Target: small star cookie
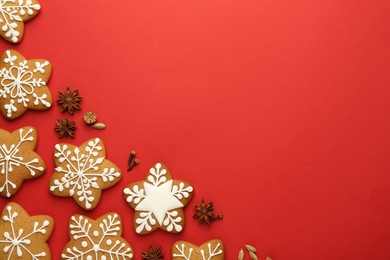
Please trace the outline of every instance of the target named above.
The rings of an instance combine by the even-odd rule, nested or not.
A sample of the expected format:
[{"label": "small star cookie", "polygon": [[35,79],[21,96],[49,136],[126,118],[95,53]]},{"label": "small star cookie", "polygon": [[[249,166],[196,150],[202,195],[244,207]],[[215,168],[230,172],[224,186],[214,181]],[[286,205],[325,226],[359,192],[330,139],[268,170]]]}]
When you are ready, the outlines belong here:
[{"label": "small star cookie", "polygon": [[28,109],[37,110],[46,110],[50,108],[52,104],[52,96],[48,87],[47,86],[47,82],[51,75],[52,68],[50,62],[42,59],[26,60],[21,54],[14,50],[6,50],[0,58],[0,110],[4,117],[9,120],[12,120],[17,118],[24,114]]},{"label": "small star cookie", "polygon": [[124,190],[124,197],[131,207],[135,209],[134,222],[135,232],[142,235],[150,233],[159,228],[172,233],[177,233],[181,232],[184,226],[184,213],[183,209],[188,203],[192,197],[193,193],[193,188],[188,183],[177,180],[173,180],[170,173],[164,165],[157,163],[149,172],[145,181],[136,182],[127,186]]},{"label": "small star cookie", "polygon": [[184,241],[179,241],[175,242],[172,248],[172,260],[223,260],[225,255],[225,251],[224,246],[222,241],[218,240],[212,240],[205,243],[199,247],[188,242]]},{"label": "small star cookie", "polygon": [[51,178],[49,188],[51,193],[56,196],[65,197],[71,197],[83,208],[87,210],[93,210],[97,205],[101,196],[102,190],[111,187],[117,183],[122,177],[120,169],[106,158],[105,148],[101,139],[95,138],[86,142],[79,147],[68,144],[59,144],[55,145],[55,152],[54,154],[56,167],[55,172]]},{"label": "small star cookie", "polygon": [[23,36],[24,32],[24,23],[29,21],[34,18],[38,14],[41,7],[37,0],[0,0],[0,36],[4,38],[8,42],[15,44],[20,42]]},{"label": "small star cookie", "polygon": [[43,160],[38,154],[34,152],[37,142],[37,133],[34,127],[27,126],[10,133],[0,128],[0,195],[4,197],[11,197],[18,191],[25,179],[30,179],[38,177],[43,174],[46,168]]},{"label": "small star cookie", "polygon": [[42,215],[36,216],[30,216],[21,206],[12,202],[7,204],[3,210],[0,222],[0,259],[16,260],[19,259],[47,260],[51,259],[51,254],[49,246],[46,242],[49,238],[52,232],[54,225],[53,219],[49,216]]},{"label": "small star cookie", "polygon": [[71,217],[69,224],[69,232],[70,240],[64,249],[61,256],[61,260],[74,260],[78,259],[95,260],[99,260],[120,259],[124,260],[133,259],[133,250],[127,241],[121,237],[122,231],[122,223],[119,215],[115,213],[109,213],[95,220],[89,218],[81,215],[75,215]]}]

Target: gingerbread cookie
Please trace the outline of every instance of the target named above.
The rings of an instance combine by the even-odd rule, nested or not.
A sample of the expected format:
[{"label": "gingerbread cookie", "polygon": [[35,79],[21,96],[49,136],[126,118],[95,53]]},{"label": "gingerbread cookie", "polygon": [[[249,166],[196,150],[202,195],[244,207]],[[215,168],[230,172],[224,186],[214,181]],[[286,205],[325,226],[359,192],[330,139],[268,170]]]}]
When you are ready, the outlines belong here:
[{"label": "gingerbread cookie", "polygon": [[27,127],[21,128],[11,133],[10,133],[0,128],[0,195],[4,197],[11,197],[18,191],[25,179],[30,179],[38,177],[44,173],[45,169],[45,164],[41,157],[34,152],[37,142],[37,133],[34,127]]},{"label": "gingerbread cookie", "polygon": [[0,35],[7,41],[15,44],[20,42],[23,36],[24,32],[24,22],[27,22],[32,19],[38,14],[41,7],[37,0],[0,0]]},{"label": "gingerbread cookie", "polygon": [[222,241],[218,240],[211,240],[198,247],[197,246],[185,241],[179,241],[175,242],[172,248],[172,260],[224,260],[225,251],[224,246]]},{"label": "gingerbread cookie", "polygon": [[29,259],[38,260],[51,259],[51,253],[48,244],[46,243],[52,232],[54,225],[53,219],[49,216],[42,215],[36,216],[30,216],[21,206],[16,203],[11,202],[6,205],[2,213],[0,221],[0,259],[14,260]]},{"label": "gingerbread cookie", "polygon": [[69,234],[70,240],[62,252],[61,259],[74,260],[78,259],[97,260],[122,259],[122,260],[133,259],[133,250],[127,241],[121,237],[122,231],[122,223],[119,215],[115,213],[109,213],[95,220],[89,218],[81,215],[75,215],[71,217],[69,224]]},{"label": "gingerbread cookie", "polygon": [[188,183],[177,180],[173,180],[170,173],[164,165],[157,163],[149,172],[145,181],[136,182],[127,186],[124,190],[124,197],[131,207],[135,209],[134,222],[134,226],[137,233],[142,235],[150,233],[159,228],[172,233],[177,233],[181,232],[184,226],[184,213],[183,209],[193,196],[193,188]]},{"label": "gingerbread cookie", "polygon": [[0,110],[4,117],[10,120],[16,119],[25,113],[28,109],[37,110],[46,110],[52,106],[52,96],[49,89],[46,84],[51,75],[52,68],[49,61],[41,59],[27,60],[19,53],[13,50],[6,50],[0,58]]},{"label": "gingerbread cookie", "polygon": [[122,177],[120,169],[110,161],[105,158],[105,150],[103,142],[98,138],[94,138],[86,142],[79,147],[68,144],[59,144],[55,145],[55,152],[54,154],[56,167],[55,172],[51,178],[49,188],[53,195],[64,197],[73,197],[76,202],[83,208],[90,211],[96,207],[100,199],[102,190],[110,187],[116,184]]}]

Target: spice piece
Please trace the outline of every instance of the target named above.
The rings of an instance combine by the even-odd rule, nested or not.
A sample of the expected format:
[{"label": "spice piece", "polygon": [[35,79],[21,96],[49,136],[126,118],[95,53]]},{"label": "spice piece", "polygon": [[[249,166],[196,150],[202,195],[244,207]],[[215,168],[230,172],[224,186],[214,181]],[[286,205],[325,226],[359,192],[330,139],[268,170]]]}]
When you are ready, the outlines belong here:
[{"label": "spice piece", "polygon": [[238,260],[243,260],[244,258],[244,252],[242,248],[241,248],[238,255]]},{"label": "spice piece", "polygon": [[258,258],[255,253],[251,252],[249,252],[249,254],[252,260],[258,260]]},{"label": "spice piece", "polygon": [[141,254],[144,260],[160,260],[162,259],[164,255],[161,252],[161,247],[155,249],[151,246],[150,245],[148,251],[142,252]]},{"label": "spice piece", "polygon": [[139,164],[139,160],[137,159],[134,160],[134,159],[136,155],[136,150],[135,152],[134,150],[130,152],[130,155],[128,161],[128,167],[127,172],[131,171],[133,168]]},{"label": "spice piece", "polygon": [[256,248],[250,245],[246,245],[248,244],[245,245],[248,251],[251,252],[256,253]]},{"label": "spice piece", "polygon": [[83,97],[79,96],[79,92],[78,90],[72,91],[68,86],[65,92],[58,92],[58,93],[60,97],[56,102],[61,106],[61,112],[63,112],[67,110],[71,115],[74,113],[74,110],[80,110],[81,108],[80,104],[78,103],[83,99],[81,98]]},{"label": "spice piece", "polygon": [[266,260],[273,260],[269,257],[267,257]]},{"label": "spice piece", "polygon": [[92,128],[99,130],[102,130],[106,128],[105,124],[101,123],[97,123],[93,125]]},{"label": "spice piece", "polygon": [[205,222],[209,226],[211,222],[222,219],[224,215],[220,214],[216,217],[213,216],[215,216],[213,212],[214,210],[212,201],[211,203],[206,204],[202,198],[202,202],[200,206],[195,205],[195,209],[196,211],[195,215],[192,216],[199,219],[199,223]]},{"label": "spice piece", "polygon": [[84,114],[83,119],[86,124],[90,125],[96,123],[97,119],[97,115],[95,113],[91,112],[88,112]]},{"label": "spice piece", "polygon": [[73,121],[69,121],[66,119],[60,120],[62,119],[57,119],[56,121],[57,127],[56,125],[55,130],[58,134],[59,138],[66,137],[70,136],[70,137],[74,138],[75,137],[75,133],[74,133],[76,129],[75,122]]}]

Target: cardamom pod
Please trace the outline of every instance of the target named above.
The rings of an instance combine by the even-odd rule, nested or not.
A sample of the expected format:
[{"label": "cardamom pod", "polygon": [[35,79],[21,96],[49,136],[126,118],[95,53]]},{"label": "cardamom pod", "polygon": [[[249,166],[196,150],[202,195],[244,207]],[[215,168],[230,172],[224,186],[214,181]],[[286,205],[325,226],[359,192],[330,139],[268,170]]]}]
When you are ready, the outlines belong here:
[{"label": "cardamom pod", "polygon": [[99,130],[102,130],[106,128],[106,125],[102,123],[97,123],[93,125],[92,128]]},{"label": "cardamom pod", "polygon": [[244,260],[244,252],[242,248],[241,249],[239,252],[238,256],[238,260]]},{"label": "cardamom pod", "polygon": [[273,260],[269,257],[267,257],[266,260]]},{"label": "cardamom pod", "polygon": [[250,256],[252,260],[258,260],[258,258],[255,253],[251,252],[249,252]]},{"label": "cardamom pod", "polygon": [[245,245],[248,251],[254,253],[256,253],[256,248],[250,245],[247,244]]}]

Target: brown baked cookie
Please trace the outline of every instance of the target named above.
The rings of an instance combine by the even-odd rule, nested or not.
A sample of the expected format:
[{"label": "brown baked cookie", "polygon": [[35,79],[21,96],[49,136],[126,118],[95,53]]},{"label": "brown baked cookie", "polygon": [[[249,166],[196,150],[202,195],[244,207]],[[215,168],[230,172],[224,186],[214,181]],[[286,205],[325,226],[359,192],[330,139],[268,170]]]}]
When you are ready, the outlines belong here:
[{"label": "brown baked cookie", "polygon": [[0,259],[14,260],[29,259],[38,260],[51,259],[51,254],[49,246],[46,242],[49,238],[52,232],[54,225],[53,219],[49,216],[44,215],[34,216],[30,216],[21,206],[12,202],[7,204],[3,210],[0,222]]},{"label": "brown baked cookie", "polygon": [[44,173],[46,167],[44,162],[38,154],[34,152],[37,142],[37,133],[34,127],[27,126],[10,133],[0,128],[0,195],[4,197],[11,197],[19,190],[24,180],[38,177]]},{"label": "brown baked cookie", "polygon": [[95,220],[89,218],[81,215],[76,215],[72,216],[69,222],[69,234],[70,240],[64,249],[61,255],[61,259],[66,260],[74,260],[78,259],[91,260],[99,260],[120,259],[124,260],[133,259],[133,250],[127,241],[121,237],[122,233],[122,225],[120,217],[117,213],[109,213]]},{"label": "brown baked cookie", "polygon": [[24,22],[27,22],[32,19],[38,14],[41,7],[37,0],[0,0],[0,36],[4,38],[8,42],[15,44],[20,42],[23,36],[24,32]]},{"label": "brown baked cookie", "polygon": [[188,183],[177,180],[173,180],[171,174],[163,164],[157,163],[149,172],[145,181],[136,182],[129,185],[124,189],[124,197],[131,207],[135,209],[134,222],[135,232],[142,235],[150,233],[159,228],[172,233],[178,233],[182,231],[185,223],[183,209],[188,203],[192,197],[193,193],[193,188]]},{"label": "brown baked cookie", "polygon": [[184,241],[179,241],[175,242],[172,248],[172,260],[223,260],[225,255],[225,251],[224,246],[222,241],[218,240],[212,240],[205,243],[199,247],[188,242]]},{"label": "brown baked cookie", "polygon": [[52,96],[48,87],[47,86],[47,82],[51,75],[52,67],[49,61],[42,59],[26,60],[21,54],[14,50],[6,50],[0,58],[0,111],[6,119],[12,120],[17,118],[24,114],[28,109],[37,110],[46,110],[50,108],[52,104]]},{"label": "brown baked cookie", "polygon": [[96,207],[100,199],[102,191],[116,184],[122,177],[120,169],[106,158],[105,148],[101,139],[95,138],[86,142],[79,147],[68,144],[56,144],[54,156],[56,166],[55,171],[51,178],[49,186],[50,192],[54,195],[64,197],[71,197],[83,208],[90,211]]}]

